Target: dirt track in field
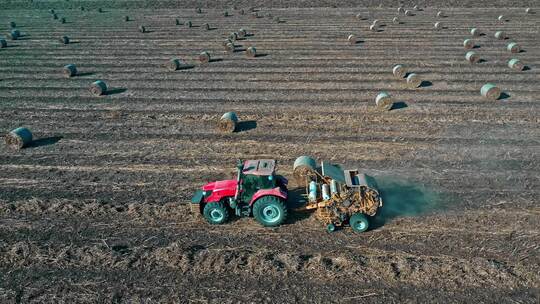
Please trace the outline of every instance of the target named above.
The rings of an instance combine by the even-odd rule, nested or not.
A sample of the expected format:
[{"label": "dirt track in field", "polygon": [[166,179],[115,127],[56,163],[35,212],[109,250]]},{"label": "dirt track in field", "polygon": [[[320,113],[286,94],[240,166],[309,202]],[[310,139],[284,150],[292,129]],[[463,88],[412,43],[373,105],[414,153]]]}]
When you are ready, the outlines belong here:
[{"label": "dirt track in field", "polygon": [[[426,8],[396,25],[391,23],[395,8],[321,9],[263,9],[260,14],[278,16],[285,22],[277,23],[266,17],[254,19],[235,11],[226,19],[218,9],[195,14],[193,10],[121,10],[105,8],[105,12],[56,9],[60,17],[67,17],[67,25],[52,19],[48,10],[0,10],[0,32],[7,33],[9,21],[14,21],[24,36],[0,51],[0,134],[22,125],[31,128],[38,140],[32,147],[15,152],[0,144],[0,303],[50,302],[195,303],[301,303],[476,302],[537,303],[540,296],[540,189],[539,74],[540,65],[539,14],[525,15],[522,9],[448,9],[442,30],[433,30],[437,9]],[[198,214],[191,214],[188,202],[192,193],[205,182],[231,177],[236,159],[277,158],[279,173],[291,177],[293,160],[302,154],[362,169],[378,179],[385,205],[370,231],[360,235],[346,229],[330,234],[310,214],[294,213],[283,227],[265,230],[248,217],[217,227],[207,225]],[[220,47],[227,34],[244,27],[253,35],[237,42],[239,49],[254,45],[263,56],[250,59],[241,51],[230,55]],[[473,25],[487,34],[475,39],[484,62],[473,66],[465,62],[462,43]],[[390,73],[394,64],[403,64],[426,80],[422,88],[408,89]],[[246,127],[241,133],[225,134],[216,131],[217,120],[226,111],[236,111]],[[385,113],[375,109],[375,95],[386,90],[400,102],[400,108]],[[479,96],[480,87],[488,81],[498,84],[506,94],[502,100],[489,101]],[[114,94],[92,98],[87,88],[96,79],[105,80]],[[196,65],[193,69],[170,72],[163,65],[176,56]],[[61,74],[63,65],[74,63],[82,75],[67,80]],[[516,56],[529,67],[525,72],[512,71],[505,63]],[[205,49],[218,60],[202,66],[194,58]],[[519,42],[525,52],[513,55],[504,49],[509,40]],[[387,24],[377,33],[367,31],[373,18]],[[492,36],[496,30],[505,30],[511,39],[499,41]],[[362,42],[352,46],[345,42],[350,33],[358,34]],[[195,28],[174,25],[174,18],[195,23]],[[66,34],[75,44],[61,45],[57,39]],[[208,22],[215,29],[207,31],[198,26]],[[138,25],[145,25],[149,33],[138,33]],[[510,21],[496,22],[502,12]],[[359,12],[365,13],[365,21],[353,17]],[[134,21],[123,22],[126,14]]]}]

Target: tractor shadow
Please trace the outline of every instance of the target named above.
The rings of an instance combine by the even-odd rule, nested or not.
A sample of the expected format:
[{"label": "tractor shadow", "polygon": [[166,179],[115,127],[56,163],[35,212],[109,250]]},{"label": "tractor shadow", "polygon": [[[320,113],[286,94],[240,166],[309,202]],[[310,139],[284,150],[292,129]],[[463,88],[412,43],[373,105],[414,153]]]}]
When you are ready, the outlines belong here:
[{"label": "tractor shadow", "polygon": [[29,144],[27,148],[36,148],[38,147],[51,145],[55,144],[60,141],[63,137],[61,136],[53,136],[55,137],[50,137],[38,139],[33,141]]},{"label": "tractor shadow", "polygon": [[309,211],[301,211],[293,210],[302,207],[308,202],[305,196],[305,187],[298,187],[294,188],[288,190],[288,197],[286,205],[289,210],[289,214],[285,223],[286,224],[292,224],[296,222],[304,220],[310,217],[313,212]]},{"label": "tractor shadow", "polygon": [[383,203],[377,214],[374,218],[371,224],[371,229],[377,229],[392,221],[394,219],[400,217],[416,217],[442,210],[444,209],[443,200],[440,193],[428,188],[424,185],[418,184],[395,177],[386,176],[377,178],[377,182]]}]

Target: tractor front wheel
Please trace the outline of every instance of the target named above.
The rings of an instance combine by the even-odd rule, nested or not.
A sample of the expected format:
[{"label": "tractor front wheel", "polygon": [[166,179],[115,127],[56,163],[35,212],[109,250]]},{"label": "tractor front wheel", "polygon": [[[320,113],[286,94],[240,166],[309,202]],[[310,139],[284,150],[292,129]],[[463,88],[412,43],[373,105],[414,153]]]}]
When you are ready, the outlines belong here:
[{"label": "tractor front wheel", "polygon": [[273,196],[264,196],[256,201],[253,206],[253,214],[256,220],[262,225],[266,227],[273,227],[281,225],[285,220],[287,216],[287,210],[284,203],[280,198]]},{"label": "tractor front wheel", "polygon": [[369,221],[367,217],[364,214],[360,213],[356,213],[351,216],[349,223],[351,227],[354,231],[359,233],[364,232],[369,228]]},{"label": "tractor front wheel", "polygon": [[207,222],[213,225],[217,225],[225,223],[228,219],[229,215],[229,211],[228,210],[223,203],[219,202],[214,202],[210,203],[207,203],[203,210],[203,215]]}]

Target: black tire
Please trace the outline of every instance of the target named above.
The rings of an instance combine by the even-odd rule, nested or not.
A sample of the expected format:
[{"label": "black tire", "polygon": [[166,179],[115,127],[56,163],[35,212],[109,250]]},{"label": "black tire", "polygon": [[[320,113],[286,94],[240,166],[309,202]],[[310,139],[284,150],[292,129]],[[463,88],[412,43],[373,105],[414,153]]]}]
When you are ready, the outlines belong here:
[{"label": "black tire", "polygon": [[229,211],[222,202],[213,202],[206,204],[203,210],[203,215],[206,220],[209,224],[216,225],[224,224],[228,219],[229,215]]},{"label": "black tire", "polygon": [[361,213],[356,213],[351,216],[349,223],[352,229],[356,232],[361,233],[367,231],[369,227],[369,221],[366,215],[365,215]]},{"label": "black tire", "polygon": [[264,196],[260,198],[254,203],[253,208],[253,215],[260,224],[265,227],[275,227],[280,225],[286,220],[287,214],[287,209],[283,200],[275,196],[269,196]]}]

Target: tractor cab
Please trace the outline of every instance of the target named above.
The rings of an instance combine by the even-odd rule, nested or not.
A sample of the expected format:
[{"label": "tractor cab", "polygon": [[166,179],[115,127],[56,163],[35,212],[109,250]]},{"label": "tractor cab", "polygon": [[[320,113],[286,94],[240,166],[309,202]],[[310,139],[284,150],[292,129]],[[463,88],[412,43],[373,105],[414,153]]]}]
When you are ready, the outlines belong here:
[{"label": "tractor cab", "polygon": [[[248,216],[252,215],[265,226],[277,226],[284,220],[286,215],[285,202],[287,198],[287,180],[283,177],[275,174],[276,164],[276,160],[261,159],[263,160],[248,160],[243,162],[239,160],[237,164],[237,174],[236,179],[213,182],[205,185],[199,190],[195,194],[192,199],[192,203],[199,205],[199,210],[211,224],[220,224],[226,221],[230,208],[238,216]],[[216,217],[211,217],[213,212]]]}]

